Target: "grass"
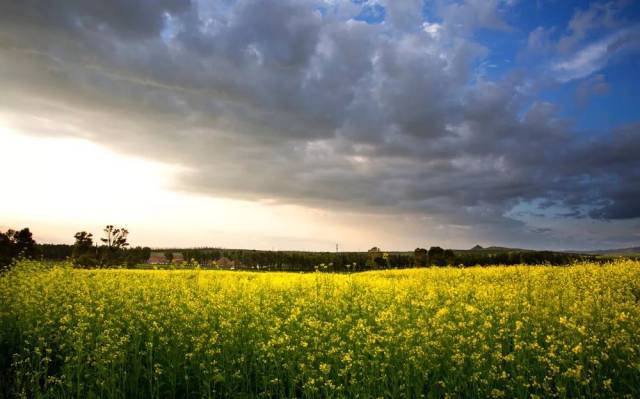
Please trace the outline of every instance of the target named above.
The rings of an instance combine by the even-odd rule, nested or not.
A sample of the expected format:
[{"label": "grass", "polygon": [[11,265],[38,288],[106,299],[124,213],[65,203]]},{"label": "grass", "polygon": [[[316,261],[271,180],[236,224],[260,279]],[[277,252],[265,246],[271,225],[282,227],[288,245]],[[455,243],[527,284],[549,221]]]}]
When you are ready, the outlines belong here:
[{"label": "grass", "polygon": [[0,278],[0,373],[5,397],[80,397],[84,398],[179,397],[507,397],[527,398],[544,397],[640,397],[640,261],[618,261],[609,265],[583,264],[566,267],[515,267],[415,269],[345,274],[312,273],[308,274],[184,270],[166,271],[126,270],[76,270],[66,266],[47,267],[38,263],[22,263]]}]

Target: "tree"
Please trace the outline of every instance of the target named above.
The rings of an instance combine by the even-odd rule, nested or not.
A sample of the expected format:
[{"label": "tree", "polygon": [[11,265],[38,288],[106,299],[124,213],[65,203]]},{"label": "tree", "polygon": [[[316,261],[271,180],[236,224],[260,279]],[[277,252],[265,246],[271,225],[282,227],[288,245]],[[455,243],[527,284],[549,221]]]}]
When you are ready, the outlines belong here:
[{"label": "tree", "polygon": [[384,268],[388,268],[390,267],[389,258],[389,254],[388,252],[384,252],[382,255],[382,262],[378,264]]},{"label": "tree", "polygon": [[429,249],[428,253],[429,263],[434,265],[443,266],[446,264],[445,257],[445,251],[440,247],[437,246],[433,247],[433,246]]},{"label": "tree", "polygon": [[23,228],[22,230],[15,232],[13,236],[14,244],[14,250],[17,256],[30,257],[34,256],[35,254],[36,243],[32,236],[32,234],[28,228]]},{"label": "tree", "polygon": [[0,232],[0,267],[6,266],[10,264],[13,258],[13,242],[10,236],[6,233]]},{"label": "tree", "polygon": [[127,242],[128,230],[121,228],[116,228],[112,225],[107,225],[104,230],[106,237],[100,239],[105,244],[100,251],[100,264],[104,266],[107,265],[111,265],[120,264],[124,256],[124,249],[130,244]]},{"label": "tree", "polygon": [[16,257],[24,257],[29,258],[34,256],[36,252],[36,243],[28,227],[18,231],[10,229],[4,233],[0,233],[0,266],[8,266]]},{"label": "tree", "polygon": [[455,253],[450,249],[446,249],[443,254],[446,264],[454,264],[455,258]]},{"label": "tree", "polygon": [[376,268],[377,266],[377,261],[376,261],[381,255],[381,253],[380,248],[374,246],[370,249],[369,249],[367,253],[367,257],[366,266],[370,269]]},{"label": "tree", "polygon": [[116,228],[112,225],[107,225],[103,231],[107,234],[106,238],[101,238],[101,241],[106,244],[108,248],[113,249],[121,249],[129,245],[127,241],[127,237],[129,232],[123,228]]},{"label": "tree", "polygon": [[427,266],[427,257],[428,253],[426,249],[422,248],[416,248],[414,251],[414,266],[417,267],[423,267]]},{"label": "tree", "polygon": [[129,248],[126,252],[125,262],[127,266],[134,266],[142,263],[146,263],[151,253],[151,249],[148,247],[141,247]]},{"label": "tree", "polygon": [[74,234],[75,241],[72,252],[73,263],[80,266],[94,266],[98,263],[96,257],[96,252],[93,246],[93,235],[84,231]]},{"label": "tree", "polygon": [[389,256],[387,253],[383,253],[378,247],[372,247],[367,254],[367,260],[366,264],[368,268],[372,269],[377,268],[383,268],[388,267],[388,260]]},{"label": "tree", "polygon": [[93,235],[84,231],[75,234],[74,236],[75,240],[73,252],[75,254],[80,253],[84,253],[88,250],[93,248]]},{"label": "tree", "polygon": [[173,252],[169,251],[166,251],[164,254],[164,256],[167,262],[170,264],[173,262]]}]

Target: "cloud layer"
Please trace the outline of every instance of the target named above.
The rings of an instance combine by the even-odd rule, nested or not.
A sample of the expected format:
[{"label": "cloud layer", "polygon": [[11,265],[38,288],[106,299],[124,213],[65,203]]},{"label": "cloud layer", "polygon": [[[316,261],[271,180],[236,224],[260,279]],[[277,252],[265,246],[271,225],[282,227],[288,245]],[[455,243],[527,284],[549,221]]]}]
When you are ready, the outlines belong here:
[{"label": "cloud layer", "polygon": [[[640,123],[589,136],[577,132],[570,120],[561,118],[556,105],[537,98],[536,86],[547,79],[523,67],[514,67],[497,80],[484,75],[480,66],[493,50],[477,40],[473,32],[482,29],[507,35],[515,30],[504,17],[511,2],[496,1],[436,2],[431,20],[424,16],[422,1],[377,1],[386,10],[384,23],[372,24],[354,19],[368,3],[287,0],[187,1],[40,1],[4,2],[0,7],[0,80],[4,93],[0,103],[0,118],[21,130],[39,134],[80,136],[122,151],[178,164],[188,169],[175,184],[177,189],[220,196],[276,201],[342,209],[425,215],[452,226],[468,226],[499,238],[502,231],[526,237],[549,234],[549,229],[529,227],[528,217],[542,214],[551,219],[633,220],[640,217]],[[582,45],[588,27],[613,25],[616,14],[607,7],[575,14],[564,35],[557,37],[540,27],[529,35],[529,55],[542,51],[552,54],[549,70],[558,82],[591,77],[621,51],[632,51],[639,41],[637,28],[624,27],[596,42]],[[587,93],[599,93],[594,85],[581,88]],[[514,217],[512,211],[517,208],[523,217]]]}]

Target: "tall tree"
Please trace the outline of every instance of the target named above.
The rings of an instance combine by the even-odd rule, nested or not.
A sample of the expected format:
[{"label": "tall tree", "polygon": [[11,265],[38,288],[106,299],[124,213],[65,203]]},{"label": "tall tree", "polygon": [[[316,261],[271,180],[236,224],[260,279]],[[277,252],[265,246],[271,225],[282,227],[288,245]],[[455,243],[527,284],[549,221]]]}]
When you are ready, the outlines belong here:
[{"label": "tall tree", "polygon": [[74,234],[75,241],[72,252],[73,264],[80,266],[95,266],[97,263],[96,250],[93,246],[93,235],[84,231]]},{"label": "tall tree", "polygon": [[129,233],[125,228],[117,228],[112,225],[107,225],[104,230],[106,237],[99,239],[105,244],[100,251],[100,264],[104,266],[120,264],[124,259],[124,249],[130,244],[126,241]]},{"label": "tall tree", "polygon": [[127,229],[121,228],[116,228],[112,225],[107,225],[104,230],[106,237],[101,239],[102,242],[106,244],[108,248],[113,249],[121,249],[129,245],[127,241],[127,237],[129,233]]}]

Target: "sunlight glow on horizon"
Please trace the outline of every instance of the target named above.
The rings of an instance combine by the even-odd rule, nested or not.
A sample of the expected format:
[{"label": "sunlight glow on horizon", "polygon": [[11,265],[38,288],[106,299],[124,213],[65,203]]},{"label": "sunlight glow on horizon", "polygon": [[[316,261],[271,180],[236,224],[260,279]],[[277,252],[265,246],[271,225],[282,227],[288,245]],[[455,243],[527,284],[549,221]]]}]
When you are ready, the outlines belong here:
[{"label": "sunlight glow on horizon", "polygon": [[[172,191],[171,184],[185,169],[177,166],[119,154],[91,142],[77,138],[25,135],[0,125],[0,156],[6,165],[12,165],[10,173],[6,168],[2,176],[4,190],[0,210],[0,229],[30,227],[39,242],[72,243],[75,231],[87,230],[99,238],[103,226],[110,223],[130,229],[132,244],[156,247],[181,247],[210,246],[263,249],[278,249],[335,250],[335,243],[339,242],[343,250],[364,250],[373,245],[378,245],[373,232],[362,232],[360,224],[367,216],[354,216],[347,218],[340,214],[299,206],[210,197],[182,192]],[[390,245],[401,245],[390,230]]]}]

